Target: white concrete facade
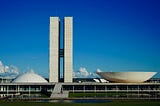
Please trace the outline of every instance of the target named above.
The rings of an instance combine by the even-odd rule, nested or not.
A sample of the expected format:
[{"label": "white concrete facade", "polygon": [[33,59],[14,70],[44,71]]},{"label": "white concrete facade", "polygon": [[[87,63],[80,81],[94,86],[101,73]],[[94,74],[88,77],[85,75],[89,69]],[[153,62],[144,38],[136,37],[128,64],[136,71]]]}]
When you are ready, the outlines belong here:
[{"label": "white concrete facade", "polygon": [[73,36],[72,38],[73,34],[73,17],[65,17],[64,20],[64,82],[72,82],[73,78],[72,80],[72,70],[73,72],[72,65],[72,51],[73,53],[72,48]]},{"label": "white concrete facade", "polygon": [[[50,17],[50,42],[49,59],[49,82],[59,82],[60,76],[60,37],[59,17]],[[64,20],[64,38],[64,46],[63,50],[64,52],[61,56],[62,57],[64,58],[63,68],[64,70],[63,74],[64,76],[64,82],[72,82],[72,70],[73,72],[72,65],[73,67],[72,62],[72,43],[73,37],[72,39],[73,33],[73,17],[65,17]]]},{"label": "white concrete facade", "polygon": [[50,17],[50,37],[49,41],[50,40],[49,55],[49,82],[58,82],[59,78],[59,17]]}]

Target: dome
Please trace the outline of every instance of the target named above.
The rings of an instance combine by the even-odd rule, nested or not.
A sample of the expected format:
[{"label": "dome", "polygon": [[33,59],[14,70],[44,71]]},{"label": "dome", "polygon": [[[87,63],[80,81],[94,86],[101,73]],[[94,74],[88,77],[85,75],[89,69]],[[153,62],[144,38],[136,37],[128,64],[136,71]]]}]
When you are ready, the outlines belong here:
[{"label": "dome", "polygon": [[157,73],[158,72],[97,72],[97,74],[101,76],[103,78],[109,81],[119,83],[140,83],[145,81],[149,79]]},{"label": "dome", "polygon": [[36,75],[33,71],[31,72],[27,72],[19,76],[11,82],[15,83],[47,83],[48,81],[44,79],[44,78],[37,74]]}]

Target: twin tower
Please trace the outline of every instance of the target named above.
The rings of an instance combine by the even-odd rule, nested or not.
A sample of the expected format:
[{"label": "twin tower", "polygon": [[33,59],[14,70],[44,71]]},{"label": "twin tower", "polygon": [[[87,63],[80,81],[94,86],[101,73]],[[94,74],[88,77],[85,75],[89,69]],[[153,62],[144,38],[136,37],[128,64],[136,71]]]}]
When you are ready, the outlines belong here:
[{"label": "twin tower", "polygon": [[50,17],[50,36],[49,59],[49,82],[59,82],[60,80],[60,58],[63,58],[63,72],[64,82],[72,82],[73,78],[72,80],[72,51],[73,53],[72,49],[73,29],[73,17],[64,17],[63,26],[63,37],[64,41],[63,42],[63,49],[60,49],[60,21],[59,17]]}]

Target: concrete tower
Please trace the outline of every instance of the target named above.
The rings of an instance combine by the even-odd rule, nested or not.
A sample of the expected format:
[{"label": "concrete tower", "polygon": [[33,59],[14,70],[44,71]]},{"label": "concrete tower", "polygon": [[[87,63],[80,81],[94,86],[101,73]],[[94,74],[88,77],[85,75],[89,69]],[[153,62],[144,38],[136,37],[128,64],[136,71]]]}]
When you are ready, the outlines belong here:
[{"label": "concrete tower", "polygon": [[64,36],[64,48],[62,49],[60,49],[60,34],[59,17],[50,17],[50,43],[49,60],[49,82],[59,82],[60,76],[60,57],[63,58],[64,58],[63,68],[64,82],[72,82],[72,70],[73,72],[72,65],[72,45],[73,27],[73,18],[71,17],[65,17],[64,20],[64,26],[63,30]]},{"label": "concrete tower", "polygon": [[73,71],[72,66],[72,42],[73,28],[73,18],[71,17],[65,17],[64,20],[64,82],[72,82],[72,69]]},{"label": "concrete tower", "polygon": [[58,82],[59,78],[59,18],[57,17],[50,17],[50,37],[49,41],[50,39],[49,56],[49,82]]}]

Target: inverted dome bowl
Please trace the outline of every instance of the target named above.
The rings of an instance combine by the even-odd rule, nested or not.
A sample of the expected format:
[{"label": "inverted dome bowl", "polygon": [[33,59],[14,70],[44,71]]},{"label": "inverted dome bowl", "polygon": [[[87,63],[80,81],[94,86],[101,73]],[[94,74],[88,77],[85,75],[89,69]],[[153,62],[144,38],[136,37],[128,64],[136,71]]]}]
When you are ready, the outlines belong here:
[{"label": "inverted dome bowl", "polygon": [[97,74],[101,76],[103,78],[109,81],[119,83],[140,83],[145,81],[149,79],[157,73],[158,72],[97,72]]}]

